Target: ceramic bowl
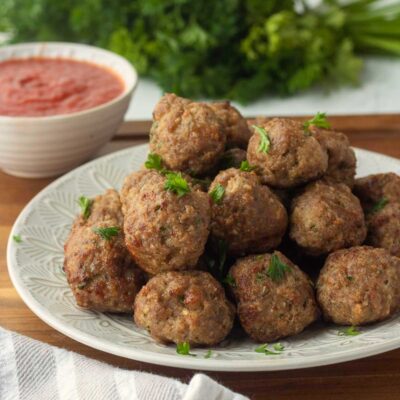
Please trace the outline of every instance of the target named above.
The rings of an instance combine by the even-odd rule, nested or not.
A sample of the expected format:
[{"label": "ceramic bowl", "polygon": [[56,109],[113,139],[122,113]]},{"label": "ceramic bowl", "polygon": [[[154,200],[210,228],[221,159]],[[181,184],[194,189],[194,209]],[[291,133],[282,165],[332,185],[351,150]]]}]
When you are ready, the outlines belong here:
[{"label": "ceramic bowl", "polygon": [[112,138],[121,123],[129,105],[130,100],[138,80],[136,71],[127,60],[111,52],[98,48],[81,44],[53,42],[49,43],[42,42],[13,45],[0,48],[0,62],[12,59],[20,59],[36,57],[56,58],[60,57],[81,61],[91,62],[110,69],[120,76],[124,83],[124,91],[116,98],[106,103],[87,110],[66,114],[40,117],[0,116],[0,168],[12,175],[32,178],[47,177],[59,175],[77,166],[90,158],[106,143]]}]

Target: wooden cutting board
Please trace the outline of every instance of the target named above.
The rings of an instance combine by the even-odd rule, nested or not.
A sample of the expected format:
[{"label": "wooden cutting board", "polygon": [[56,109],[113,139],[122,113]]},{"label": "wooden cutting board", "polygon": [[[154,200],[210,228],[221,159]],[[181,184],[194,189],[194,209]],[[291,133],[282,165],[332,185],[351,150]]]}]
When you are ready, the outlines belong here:
[{"label": "wooden cutting board", "polygon": [[[255,399],[269,399],[324,400],[337,399],[346,400],[361,399],[400,400],[400,349],[369,358],[330,366],[307,369],[278,372],[231,373],[211,372],[207,374],[234,390]],[[45,324],[26,307],[13,287],[8,275],[6,261],[6,244],[11,227],[21,210],[36,193],[50,183],[54,179],[42,179],[32,180],[12,177],[0,172],[0,326],[56,346],[62,347],[79,353],[123,368],[141,370],[177,378],[188,382],[195,371],[156,366],[122,358],[95,350],[66,337]],[[358,147],[400,158],[400,115],[367,115],[361,116],[329,117],[334,129],[342,131],[348,135],[352,145]],[[151,122],[147,121],[124,122],[113,141],[106,145],[99,153],[100,155],[145,142]]]}]

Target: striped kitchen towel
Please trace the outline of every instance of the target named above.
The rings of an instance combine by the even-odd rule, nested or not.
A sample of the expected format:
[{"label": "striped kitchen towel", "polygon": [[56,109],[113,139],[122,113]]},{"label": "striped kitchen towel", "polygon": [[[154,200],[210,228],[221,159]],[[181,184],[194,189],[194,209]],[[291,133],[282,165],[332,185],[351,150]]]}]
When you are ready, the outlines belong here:
[{"label": "striped kitchen towel", "polygon": [[117,399],[144,400],[247,400],[244,396],[234,393],[203,374],[196,374],[187,385],[177,380],[143,372],[125,370],[114,367],[63,349],[57,348],[0,328],[0,400],[109,400]]}]

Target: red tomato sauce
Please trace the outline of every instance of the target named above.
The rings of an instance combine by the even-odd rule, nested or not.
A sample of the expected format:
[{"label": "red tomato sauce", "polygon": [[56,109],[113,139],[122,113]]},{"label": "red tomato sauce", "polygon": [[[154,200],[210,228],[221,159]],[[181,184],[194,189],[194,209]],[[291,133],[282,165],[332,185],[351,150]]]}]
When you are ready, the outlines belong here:
[{"label": "red tomato sauce", "polygon": [[120,77],[106,68],[91,63],[59,58],[55,59],[47,58],[31,58],[27,59],[17,59],[0,62],[0,115],[7,116],[47,116],[72,113],[92,108],[110,101],[120,95],[124,89],[124,85]]}]

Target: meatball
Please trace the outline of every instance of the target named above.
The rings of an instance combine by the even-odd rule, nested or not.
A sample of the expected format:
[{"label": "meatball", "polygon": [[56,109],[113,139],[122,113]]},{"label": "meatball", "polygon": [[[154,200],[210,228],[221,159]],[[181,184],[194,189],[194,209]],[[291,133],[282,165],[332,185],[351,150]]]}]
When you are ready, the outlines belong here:
[{"label": "meatball", "polygon": [[167,177],[153,170],[144,170],[130,174],[125,180],[121,193],[121,199],[123,203],[125,242],[134,260],[142,269],[151,274],[156,274],[164,271],[189,269],[194,267],[203,251],[209,234],[210,212],[210,205],[208,195],[195,188],[187,181],[189,192],[183,195],[177,194],[166,189]]},{"label": "meatball", "polygon": [[386,250],[363,246],[337,251],[329,255],[317,281],[317,298],[322,309],[324,318],[338,324],[356,326],[382,320],[389,317],[399,308],[400,300],[400,259],[390,255]]},{"label": "meatball", "polygon": [[253,135],[250,139],[247,152],[247,158],[250,164],[256,166],[263,183],[279,188],[288,188],[298,186],[321,177],[327,169],[328,165],[328,157],[326,152],[319,143],[313,136],[306,135],[301,124],[293,120],[275,118],[258,127],[265,130],[266,141],[269,141],[269,148],[262,147],[265,142],[262,138],[259,130],[255,130]]},{"label": "meatball", "polygon": [[365,240],[367,232],[362,208],[359,201],[351,192],[348,186],[341,184],[335,184],[322,181],[317,181],[307,186],[302,193],[293,199],[291,207],[290,224],[290,237],[307,253],[314,256],[328,253],[343,248],[359,245]]},{"label": "meatball", "polygon": [[246,161],[247,155],[246,151],[242,149],[238,148],[232,148],[224,152],[217,166],[218,171],[230,168],[240,168],[242,161]]},{"label": "meatball", "polygon": [[231,106],[229,101],[224,101],[222,102],[217,102],[209,104],[212,108],[220,120],[223,127],[225,131],[227,140],[226,144],[228,148],[238,147],[246,149],[251,135],[251,132],[248,126],[246,121],[240,113],[235,107]]},{"label": "meatball", "polygon": [[[143,274],[135,265],[124,243],[124,237],[122,229],[123,221],[119,196],[115,190],[107,190],[104,195],[97,196],[93,201],[90,208],[90,215],[86,218],[82,215],[76,218],[69,236],[64,247],[64,268],[68,282],[79,306],[89,309],[108,312],[122,312],[127,313],[131,312],[135,297],[140,289],[143,282]],[[111,226],[113,229],[114,236],[104,237],[100,233]],[[99,227],[103,231],[98,231]]]},{"label": "meatball", "polygon": [[249,336],[256,341],[265,342],[276,340],[280,338],[297,334],[302,331],[318,317],[319,313],[314,296],[312,284],[307,275],[281,253],[276,251],[272,254],[254,255],[238,259],[231,269],[230,273],[235,283],[232,289],[237,302],[237,311],[241,325]]},{"label": "meatball", "polygon": [[342,133],[324,129],[321,129],[311,125],[310,130],[313,135],[327,152],[328,156],[328,168],[323,178],[334,182],[347,184],[351,189],[354,184],[354,179],[356,171],[356,158],[354,150],[350,146],[349,140],[346,135]]},{"label": "meatball", "polygon": [[171,94],[166,94],[156,106],[153,115],[154,121],[150,133],[150,148],[152,152],[160,155],[168,169],[181,171],[195,175],[205,174],[213,169],[224,151],[226,142],[226,135],[218,117],[210,106],[206,104],[188,101]]},{"label": "meatball", "polygon": [[137,296],[134,306],[134,320],[138,326],[146,329],[155,340],[164,343],[172,342],[177,343],[188,342],[192,345],[215,345],[222,341],[232,329],[235,312],[234,306],[226,299],[224,289],[208,272],[200,271],[173,271],[160,274],[152,278],[142,289]]},{"label": "meatball", "polygon": [[354,188],[354,192],[361,202],[365,210],[369,210],[382,200],[390,202],[400,202],[400,176],[394,173],[381,173],[379,174],[370,175],[356,180]]},{"label": "meatball", "polygon": [[366,243],[371,245],[371,246],[384,248],[390,252],[393,255],[400,257],[400,203],[395,202],[384,205],[382,209],[371,212],[367,214],[367,222],[368,234]]},{"label": "meatball", "polygon": [[[278,246],[285,232],[287,225],[287,212],[276,196],[269,188],[261,184],[257,175],[252,172],[246,172],[231,168],[219,173],[210,186],[209,193],[214,200],[212,206],[211,231],[212,235],[227,242],[228,250],[231,254],[252,253],[264,252]],[[216,201],[215,195],[222,186],[223,193],[222,197]]]}]

